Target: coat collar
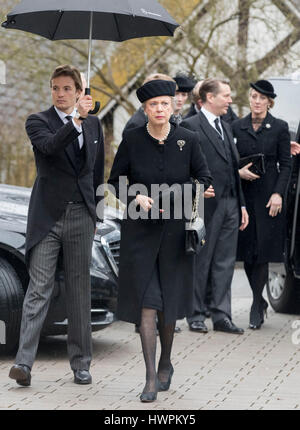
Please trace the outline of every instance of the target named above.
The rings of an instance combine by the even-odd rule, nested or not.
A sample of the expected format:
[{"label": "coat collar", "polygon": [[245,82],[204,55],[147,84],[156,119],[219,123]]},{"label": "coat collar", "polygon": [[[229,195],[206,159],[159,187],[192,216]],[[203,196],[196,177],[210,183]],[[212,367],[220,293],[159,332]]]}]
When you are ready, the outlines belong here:
[{"label": "coat collar", "polygon": [[255,130],[254,132],[252,125],[252,117],[251,113],[249,114],[241,120],[241,124],[240,128],[244,130],[247,130],[248,133],[256,139],[258,138],[258,134],[265,130],[269,131],[272,127],[272,125],[275,119],[272,115],[268,112],[261,126],[256,133]]}]

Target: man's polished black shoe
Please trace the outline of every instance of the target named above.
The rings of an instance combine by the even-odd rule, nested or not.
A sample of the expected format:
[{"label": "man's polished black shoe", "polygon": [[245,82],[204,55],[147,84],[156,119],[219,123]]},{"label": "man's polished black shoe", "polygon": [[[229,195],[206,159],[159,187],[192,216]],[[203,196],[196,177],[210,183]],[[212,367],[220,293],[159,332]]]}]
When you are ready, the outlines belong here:
[{"label": "man's polished black shoe", "polygon": [[233,334],[244,334],[244,330],[235,326],[235,324],[228,318],[224,318],[214,323],[214,330],[216,331],[220,331]]},{"label": "man's polished black shoe", "polygon": [[91,384],[92,382],[92,378],[88,370],[74,370],[74,383],[79,384],[85,385],[86,384]]},{"label": "man's polished black shoe", "polygon": [[31,371],[29,367],[25,365],[20,364],[18,365],[13,365],[11,369],[10,368],[9,376],[11,379],[15,379],[17,383],[18,384],[22,386],[30,386],[31,382]]},{"label": "man's polished black shoe", "polygon": [[203,321],[199,321],[198,320],[191,322],[189,325],[189,329],[192,331],[194,331],[202,333],[208,333],[208,329],[206,325]]}]

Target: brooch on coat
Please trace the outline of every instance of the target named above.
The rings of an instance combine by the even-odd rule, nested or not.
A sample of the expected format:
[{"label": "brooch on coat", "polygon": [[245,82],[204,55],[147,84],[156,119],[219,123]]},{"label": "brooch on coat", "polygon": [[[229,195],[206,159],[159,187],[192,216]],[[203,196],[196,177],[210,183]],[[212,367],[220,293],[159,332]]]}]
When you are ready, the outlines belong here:
[{"label": "brooch on coat", "polygon": [[271,127],[271,126],[268,122],[265,127],[268,129],[272,128]]},{"label": "brooch on coat", "polygon": [[180,150],[181,152],[186,143],[184,140],[178,140],[177,143],[178,147],[179,145]]}]

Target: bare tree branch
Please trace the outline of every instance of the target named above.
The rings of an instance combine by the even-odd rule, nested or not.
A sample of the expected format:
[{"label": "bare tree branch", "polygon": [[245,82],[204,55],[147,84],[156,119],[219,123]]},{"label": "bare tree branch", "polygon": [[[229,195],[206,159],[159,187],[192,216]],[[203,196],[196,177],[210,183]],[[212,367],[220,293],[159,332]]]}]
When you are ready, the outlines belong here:
[{"label": "bare tree branch", "polygon": [[300,40],[300,28],[296,29],[283,40],[279,43],[267,54],[262,58],[256,61],[253,65],[249,72],[250,75],[255,74],[260,75],[266,70],[277,60],[283,55],[287,53],[290,48]]}]

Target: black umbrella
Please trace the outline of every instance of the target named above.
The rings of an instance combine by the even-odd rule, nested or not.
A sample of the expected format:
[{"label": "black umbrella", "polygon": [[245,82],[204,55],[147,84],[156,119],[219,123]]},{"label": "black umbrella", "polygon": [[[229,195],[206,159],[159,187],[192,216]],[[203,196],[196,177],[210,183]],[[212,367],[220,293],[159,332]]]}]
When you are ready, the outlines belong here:
[{"label": "black umbrella", "polygon": [[[2,23],[2,27],[22,30],[39,35],[51,40],[76,39],[89,39],[89,50],[86,94],[90,94],[90,74],[92,39],[100,40],[123,41],[133,38],[152,36],[172,36],[178,25],[163,7],[155,0],[38,0],[23,0],[14,10],[7,15],[7,21]],[[99,105],[91,113],[96,113],[99,109]]]}]

